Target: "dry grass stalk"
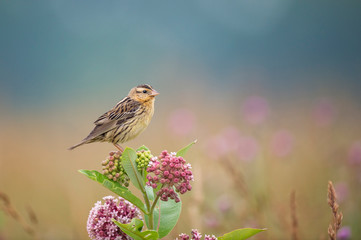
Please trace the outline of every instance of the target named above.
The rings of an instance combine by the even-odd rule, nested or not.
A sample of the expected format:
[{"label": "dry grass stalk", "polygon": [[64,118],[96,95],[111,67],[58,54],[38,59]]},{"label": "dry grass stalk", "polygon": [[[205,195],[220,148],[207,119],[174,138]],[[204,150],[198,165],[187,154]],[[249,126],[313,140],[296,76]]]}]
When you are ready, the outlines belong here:
[{"label": "dry grass stalk", "polygon": [[329,223],[328,231],[329,239],[332,240],[336,240],[337,232],[340,229],[343,217],[342,212],[339,212],[339,206],[336,201],[336,194],[335,190],[331,181],[329,181],[328,184],[328,203],[332,211],[332,219],[330,225]]},{"label": "dry grass stalk", "polygon": [[291,219],[291,239],[294,240],[298,240],[298,221],[296,213],[296,194],[294,189],[291,193],[290,197],[290,201]]},{"label": "dry grass stalk", "polygon": [[36,225],[38,224],[38,220],[36,215],[34,211],[30,205],[28,205],[26,209],[30,220],[32,224]]},{"label": "dry grass stalk", "polygon": [[231,177],[232,177],[235,184],[238,189],[240,190],[246,199],[248,196],[247,186],[246,185],[243,174],[241,172],[237,171],[237,169],[232,162],[230,158],[226,157],[225,157],[221,165],[222,166],[225,168],[228,173],[230,173]]},{"label": "dry grass stalk", "polygon": [[[30,235],[36,239],[38,239],[38,238],[33,227],[32,227],[28,224],[26,222],[21,216],[15,209],[11,203],[10,199],[9,198],[5,193],[1,192],[0,193],[0,199],[3,203],[1,207],[1,211],[2,209],[5,213],[6,214],[13,218],[16,222],[18,222],[25,231],[26,232]],[[34,211],[30,210],[31,211],[28,210],[29,214],[31,217],[32,224],[33,222],[34,224],[34,219],[37,219],[35,214]],[[29,212],[32,211],[31,214],[31,216]],[[27,208],[30,209],[32,208]]]}]

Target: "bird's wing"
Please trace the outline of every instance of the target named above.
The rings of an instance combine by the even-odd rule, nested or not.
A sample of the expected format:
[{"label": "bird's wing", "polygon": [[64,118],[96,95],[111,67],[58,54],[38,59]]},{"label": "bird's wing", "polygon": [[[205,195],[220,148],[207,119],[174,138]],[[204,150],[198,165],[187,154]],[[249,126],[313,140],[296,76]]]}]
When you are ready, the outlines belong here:
[{"label": "bird's wing", "polygon": [[83,140],[89,140],[94,138],[115,128],[123,124],[128,120],[134,117],[134,116],[141,105],[140,103],[127,97],[126,97],[115,106],[114,108],[100,116],[94,123],[96,125],[92,132]]}]

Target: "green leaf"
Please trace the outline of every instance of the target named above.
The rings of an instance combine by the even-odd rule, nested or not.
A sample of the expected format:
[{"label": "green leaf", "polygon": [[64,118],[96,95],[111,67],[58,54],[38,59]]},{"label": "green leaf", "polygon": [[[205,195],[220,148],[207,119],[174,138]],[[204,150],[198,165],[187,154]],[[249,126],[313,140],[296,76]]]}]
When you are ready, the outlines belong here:
[{"label": "green leaf", "polygon": [[258,229],[248,228],[244,228],[242,229],[238,229],[233,231],[229,233],[227,233],[220,237],[217,238],[220,240],[235,240],[233,239],[242,240],[247,239],[260,232],[267,230],[268,229]]},{"label": "green leaf", "polygon": [[142,220],[135,218],[133,218],[131,222],[128,224],[126,225],[129,225],[133,231],[141,231],[143,227],[144,224]]},{"label": "green leaf", "polygon": [[137,169],[136,161],[137,157],[136,151],[132,149],[127,147],[124,151],[122,155],[122,163],[125,170],[127,174],[134,186],[140,189],[144,188],[144,180],[141,175]]},{"label": "green leaf", "polygon": [[153,188],[149,186],[145,186],[146,193],[147,195],[149,200],[153,201],[154,199],[154,193]]},{"label": "green leaf", "polygon": [[137,152],[142,150],[149,151],[149,148],[148,148],[144,145],[140,147],[136,150]]},{"label": "green leaf", "polygon": [[[177,203],[174,200],[170,199],[167,201],[159,201],[158,204],[160,207],[160,221],[158,233],[159,233],[159,238],[162,238],[166,236],[175,226],[178,221],[181,211],[182,205],[181,201]],[[155,227],[158,222],[159,216],[159,210],[155,211],[154,212],[154,219]]]},{"label": "green leaf", "polygon": [[139,229],[140,224],[139,221],[141,222],[141,225],[143,225],[143,222],[137,218],[136,221],[132,220],[132,222],[128,224],[124,224],[120,223],[114,219],[111,220],[126,234],[136,240],[157,240],[158,238],[158,234],[157,232],[153,230],[149,230],[141,232]]},{"label": "green leaf", "polygon": [[101,184],[113,192],[134,204],[136,206],[143,212],[147,212],[147,211],[143,203],[139,198],[132,194],[132,192],[125,187],[121,186],[119,183],[108,179],[107,177],[100,173],[94,170],[93,171],[87,170],[79,170],[79,172],[83,174],[89,178]]},{"label": "green leaf", "polygon": [[184,157],[187,152],[191,146],[195,144],[197,141],[196,139],[195,141],[194,141],[185,147],[181,149],[177,152],[176,156],[179,156]]}]

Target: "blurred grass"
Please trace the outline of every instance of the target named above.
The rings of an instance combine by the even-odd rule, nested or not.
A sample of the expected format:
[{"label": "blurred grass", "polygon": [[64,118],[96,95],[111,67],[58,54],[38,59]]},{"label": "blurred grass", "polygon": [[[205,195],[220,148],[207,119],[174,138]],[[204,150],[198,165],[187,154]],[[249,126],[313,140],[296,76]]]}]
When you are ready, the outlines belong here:
[{"label": "blurred grass", "polygon": [[[175,103],[170,103],[160,95],[156,104],[156,113],[148,129],[139,137],[125,145],[135,148],[144,144],[150,148],[155,155],[164,149],[175,151],[197,138],[198,142],[187,155],[188,162],[192,163],[195,176],[194,189],[183,197],[183,209],[179,223],[168,239],[172,239],[182,232],[188,233],[193,228],[199,228],[203,233],[220,235],[239,227],[265,227],[269,230],[255,239],[290,239],[290,219],[289,198],[292,190],[296,190],[297,215],[299,219],[299,233],[301,239],[313,239],[326,236],[331,214],[326,201],[328,180],[348,183],[350,194],[339,206],[344,215],[344,225],[350,225],[355,239],[361,237],[359,226],[360,218],[359,166],[349,166],[347,159],[349,146],[361,137],[359,105],[347,97],[333,99],[339,112],[330,126],[320,127],[315,124],[312,117],[312,111],[317,98],[302,102],[285,103],[269,102],[271,111],[264,123],[257,126],[249,125],[240,113],[242,105],[246,97],[232,99],[225,97],[206,105],[201,94],[186,101],[197,104],[182,103],[181,107]],[[38,233],[45,239],[87,239],[86,224],[88,214],[94,203],[110,192],[79,174],[77,169],[91,169],[100,170],[100,162],[113,148],[111,144],[102,143],[87,145],[73,151],[66,151],[68,147],[77,142],[91,130],[91,123],[99,112],[106,109],[93,109],[87,106],[86,114],[81,110],[84,106],[74,106],[70,110],[58,109],[43,113],[11,113],[1,120],[0,190],[8,194],[17,210],[26,217],[25,206],[30,205],[34,210],[39,220]],[[232,152],[227,155],[234,167],[244,175],[249,198],[244,195],[223,166],[225,159],[214,160],[207,155],[215,149],[206,149],[207,141],[228,126],[232,126],[239,130],[242,135],[254,137],[259,146],[259,152],[253,160],[248,162],[239,160],[239,156]],[[169,117],[174,107],[188,108],[194,113],[196,120],[193,131],[183,136],[175,136],[167,126]],[[286,129],[294,135],[294,145],[291,153],[284,157],[276,157],[269,148],[273,134],[280,129]],[[10,218],[0,214],[0,233],[7,239],[30,239],[16,222]],[[232,209],[223,213],[218,206],[221,196],[226,196]],[[217,106],[228,106],[221,109]]]}]

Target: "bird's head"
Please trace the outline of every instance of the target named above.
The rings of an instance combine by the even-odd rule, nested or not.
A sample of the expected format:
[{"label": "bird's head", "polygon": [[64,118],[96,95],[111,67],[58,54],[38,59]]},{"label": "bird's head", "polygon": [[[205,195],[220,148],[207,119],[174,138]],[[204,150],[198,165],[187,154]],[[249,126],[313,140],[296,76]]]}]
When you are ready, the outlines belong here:
[{"label": "bird's head", "polygon": [[151,86],[147,84],[142,84],[144,85],[137,85],[139,86],[132,88],[128,95],[128,96],[133,99],[140,102],[147,102],[151,100],[154,100],[154,97],[159,94],[156,90],[154,90]]}]

